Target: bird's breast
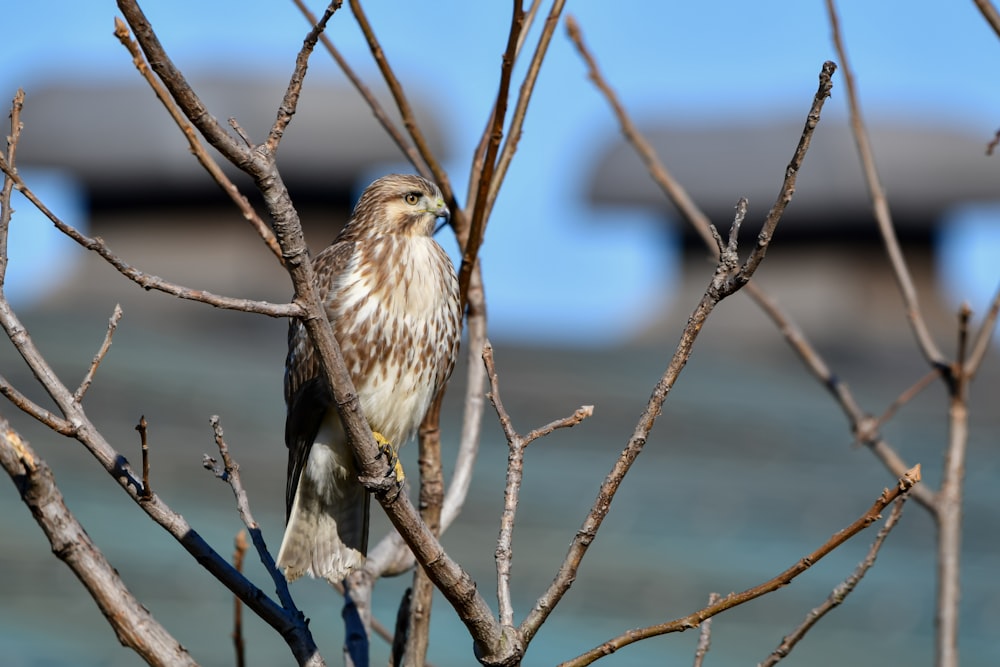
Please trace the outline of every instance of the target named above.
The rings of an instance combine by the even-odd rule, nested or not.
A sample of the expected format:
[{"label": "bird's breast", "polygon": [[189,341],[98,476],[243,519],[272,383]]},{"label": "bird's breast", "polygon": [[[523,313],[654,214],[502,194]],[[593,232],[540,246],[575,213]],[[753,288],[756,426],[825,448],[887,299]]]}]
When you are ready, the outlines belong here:
[{"label": "bird's breast", "polygon": [[457,281],[450,261],[442,249],[429,237],[387,239],[367,246],[362,244],[342,276],[332,302],[331,322],[369,424],[395,444],[401,444],[413,434],[434,396],[446,380],[454,362],[460,331]]}]

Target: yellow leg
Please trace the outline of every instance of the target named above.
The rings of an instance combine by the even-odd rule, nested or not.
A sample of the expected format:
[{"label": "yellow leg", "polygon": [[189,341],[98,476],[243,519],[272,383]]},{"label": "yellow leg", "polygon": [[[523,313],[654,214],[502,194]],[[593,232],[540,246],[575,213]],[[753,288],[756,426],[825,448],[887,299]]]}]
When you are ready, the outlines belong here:
[{"label": "yellow leg", "polygon": [[402,484],[406,478],[400,461],[398,457],[398,449],[381,434],[377,431],[373,431],[373,435],[379,448],[380,454],[387,457],[398,484]]}]

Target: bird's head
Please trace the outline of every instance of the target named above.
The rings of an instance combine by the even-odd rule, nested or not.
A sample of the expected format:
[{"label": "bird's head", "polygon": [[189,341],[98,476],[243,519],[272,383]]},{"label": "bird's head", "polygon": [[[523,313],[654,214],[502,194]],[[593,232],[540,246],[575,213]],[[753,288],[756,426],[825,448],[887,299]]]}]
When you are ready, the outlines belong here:
[{"label": "bird's head", "polygon": [[367,187],[356,205],[350,224],[356,231],[374,235],[391,234],[418,236],[431,236],[438,218],[447,218],[450,214],[439,188],[433,183],[419,176],[413,175],[391,174],[378,179]]}]

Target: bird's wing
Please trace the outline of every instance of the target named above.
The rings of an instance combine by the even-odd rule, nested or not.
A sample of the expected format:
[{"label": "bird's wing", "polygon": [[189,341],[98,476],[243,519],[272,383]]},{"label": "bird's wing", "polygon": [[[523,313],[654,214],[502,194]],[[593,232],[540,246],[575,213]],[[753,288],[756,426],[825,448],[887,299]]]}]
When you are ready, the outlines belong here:
[{"label": "bird's wing", "polygon": [[[308,458],[310,448],[316,437],[322,421],[332,402],[331,392],[323,376],[319,358],[305,328],[298,319],[290,319],[288,334],[288,351],[286,359],[284,381],[284,394],[287,408],[285,430],[285,442],[289,454],[286,487],[286,518],[291,509],[301,472]],[[321,301],[327,304],[327,312],[332,311],[328,303],[338,278],[349,264],[354,242],[337,242],[320,252],[313,261],[317,287]]]}]

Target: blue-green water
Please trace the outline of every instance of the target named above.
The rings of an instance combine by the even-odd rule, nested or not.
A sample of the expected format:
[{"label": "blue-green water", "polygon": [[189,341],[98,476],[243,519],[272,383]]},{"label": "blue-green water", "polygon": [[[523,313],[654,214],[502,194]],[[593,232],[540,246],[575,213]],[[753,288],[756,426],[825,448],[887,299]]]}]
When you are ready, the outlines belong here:
[{"label": "blue-green water", "polygon": [[[579,572],[578,580],[529,648],[525,665],[549,665],[568,659],[626,630],[683,616],[702,606],[711,590],[724,594],[754,586],[789,566],[859,516],[891,480],[865,449],[852,448],[845,420],[832,400],[780,344],[739,349],[710,341],[697,349]],[[200,467],[203,453],[215,453],[208,416],[218,414],[271,549],[281,540],[285,459],[282,435],[281,371],[285,324],[213,312],[181,322],[127,315],[84,405],[114,446],[135,462],[140,452],[134,426],[143,413],[150,423],[153,488],[221,553],[229,554],[240,523],[229,488]],[[535,443],[527,451],[524,485],[514,544],[514,603],[519,620],[548,584],[672,352],[674,333],[657,346],[611,350],[540,350],[495,343],[502,395],[517,428],[523,432],[593,403],[593,418]],[[52,466],[66,501],[137,597],[205,665],[232,665],[231,596],[131,502],[76,442],[46,433],[5,404],[0,410]],[[10,483],[0,483],[0,663],[14,667],[138,665],[141,660],[122,647],[72,574],[54,555]],[[814,628],[786,662],[793,665],[933,665],[934,526],[926,512],[912,501],[872,570],[846,602]],[[963,665],[1000,665],[1000,534],[997,388],[1000,374],[990,362],[973,387],[964,548],[961,646]],[[862,560],[875,533],[869,529],[781,591],[717,617],[707,665],[748,665],[763,659]],[[474,577],[487,600],[495,604],[494,550],[502,501],[506,446],[488,407],[481,457],[465,512],[443,539],[446,548]],[[877,413],[924,372],[917,355],[876,347],[849,355],[829,346],[832,361],[868,409]],[[68,383],[80,380],[102,336],[106,316],[62,313],[25,316],[30,332]],[[924,464],[925,479],[936,486],[946,429],[944,393],[933,386],[884,430],[907,460]],[[329,664],[340,664],[340,598],[321,581],[300,581],[291,588]],[[635,644],[600,662],[606,665],[690,664],[698,636],[690,632]],[[468,635],[442,598],[436,599],[430,660],[439,667],[474,664]],[[294,664],[277,634],[247,613],[245,631],[250,665]],[[375,614],[389,625],[408,576],[380,582],[375,591]],[[444,425],[446,450],[457,438],[463,370],[458,368]],[[0,347],[0,372],[23,388],[31,381],[7,343]],[[246,570],[256,583],[270,593],[268,578],[250,553]],[[384,664],[389,650],[376,641],[373,664]],[[415,446],[404,448],[404,465],[415,471]],[[375,540],[386,527],[376,508]]]}]

